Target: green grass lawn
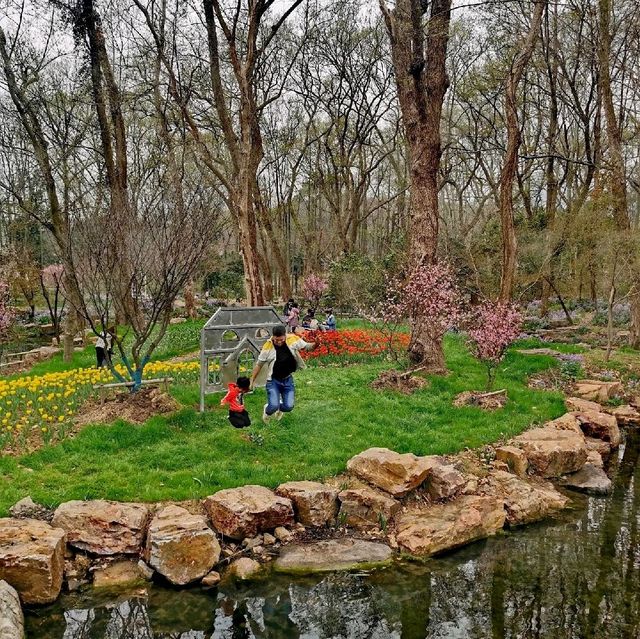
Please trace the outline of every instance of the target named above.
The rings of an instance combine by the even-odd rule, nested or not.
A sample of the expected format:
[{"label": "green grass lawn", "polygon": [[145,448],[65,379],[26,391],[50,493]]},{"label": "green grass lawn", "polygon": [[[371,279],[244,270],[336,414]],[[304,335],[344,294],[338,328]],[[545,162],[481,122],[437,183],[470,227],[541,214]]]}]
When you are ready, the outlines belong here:
[{"label": "green grass lawn", "polygon": [[262,388],[246,399],[254,426],[240,431],[227,424],[226,411],[218,406],[219,395],[209,397],[209,410],[203,416],[197,412],[198,390],[195,384],[175,387],[172,392],[186,408],[168,417],[154,417],[140,427],[124,423],[88,426],[73,439],[19,458],[0,457],[0,515],[7,514],[8,507],[27,494],[40,503],[55,505],[71,499],[101,498],[148,501],[202,497],[224,488],[256,483],[273,487],[282,482],[297,479],[319,479],[343,471],[349,457],[369,447],[380,446],[421,455],[453,453],[467,447],[474,447],[516,434],[531,424],[553,418],[565,412],[561,394],[530,390],[526,386],[527,376],[555,364],[550,357],[508,354],[498,374],[495,388],[508,388],[509,402],[504,409],[489,413],[473,407],[455,408],[450,403],[458,392],[485,388],[484,368],[471,357],[459,336],[446,338],[447,361],[451,374],[433,379],[430,385],[410,396],[372,390],[368,385],[388,364],[378,362],[348,366],[313,366],[296,374],[296,409],[281,421],[262,424],[260,417],[265,397]]}]

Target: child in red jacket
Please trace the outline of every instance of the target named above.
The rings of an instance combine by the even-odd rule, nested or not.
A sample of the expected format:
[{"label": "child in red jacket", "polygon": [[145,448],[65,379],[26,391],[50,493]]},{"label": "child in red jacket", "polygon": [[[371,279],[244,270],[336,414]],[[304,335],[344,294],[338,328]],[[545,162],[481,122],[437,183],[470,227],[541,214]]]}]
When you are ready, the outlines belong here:
[{"label": "child in red jacket", "polygon": [[237,378],[236,383],[231,382],[228,387],[228,391],[221,401],[221,406],[229,403],[229,420],[232,425],[237,428],[243,428],[251,425],[250,417],[244,406],[243,394],[250,392],[250,381],[248,377],[241,376]]}]

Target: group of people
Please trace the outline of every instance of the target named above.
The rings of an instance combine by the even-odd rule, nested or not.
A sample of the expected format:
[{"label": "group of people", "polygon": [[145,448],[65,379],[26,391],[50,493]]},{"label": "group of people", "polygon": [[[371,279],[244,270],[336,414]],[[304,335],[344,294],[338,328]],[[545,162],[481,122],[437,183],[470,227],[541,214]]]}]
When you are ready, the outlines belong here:
[{"label": "group of people", "polygon": [[283,319],[288,332],[292,333],[300,326],[305,329],[313,330],[332,331],[336,330],[337,323],[332,307],[325,310],[325,320],[322,324],[315,316],[315,309],[309,308],[304,316],[300,318],[300,310],[299,305],[295,300],[291,298],[286,303],[283,310]]},{"label": "group of people", "polygon": [[244,406],[244,395],[252,391],[257,381],[266,375],[267,402],[263,408],[262,420],[266,423],[272,419],[280,420],[285,412],[293,411],[295,396],[293,373],[306,366],[299,353],[304,350],[313,350],[317,345],[317,341],[306,342],[300,335],[302,328],[297,328],[288,333],[284,325],[273,327],[272,335],[264,344],[254,367],[250,378],[244,376],[238,377],[235,383],[230,383],[226,394],[221,401],[221,405],[229,405],[229,421],[235,428],[242,428],[251,425],[250,417]]}]

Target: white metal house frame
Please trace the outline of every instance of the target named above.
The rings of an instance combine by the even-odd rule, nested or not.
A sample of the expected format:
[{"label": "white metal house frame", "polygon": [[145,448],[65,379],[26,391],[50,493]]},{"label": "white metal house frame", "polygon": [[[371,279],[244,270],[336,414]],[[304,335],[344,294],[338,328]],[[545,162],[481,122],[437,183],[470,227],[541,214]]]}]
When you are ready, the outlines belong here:
[{"label": "white metal house frame", "polygon": [[284,324],[282,319],[271,305],[261,307],[220,307],[207,322],[201,331],[200,382],[200,412],[204,412],[205,395],[225,390],[229,382],[235,381],[240,374],[250,377],[252,368],[265,341],[271,336],[273,327]]}]

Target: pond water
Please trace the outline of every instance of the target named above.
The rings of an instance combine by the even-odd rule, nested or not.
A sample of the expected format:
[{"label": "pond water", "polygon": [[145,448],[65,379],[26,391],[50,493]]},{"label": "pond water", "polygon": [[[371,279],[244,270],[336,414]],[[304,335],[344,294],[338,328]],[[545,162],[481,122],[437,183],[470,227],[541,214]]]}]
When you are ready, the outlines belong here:
[{"label": "pond water", "polygon": [[118,595],[79,594],[63,596],[55,605],[26,611],[27,639],[232,639],[251,638],[358,639],[481,639],[511,638],[640,639],[640,471],[637,464],[640,447],[640,436],[631,436],[613,464],[614,491],[609,498],[575,497],[575,507],[556,519],[509,532],[422,564],[406,562],[372,573],[347,573],[301,578],[274,575],[256,583],[230,585],[212,589],[175,590],[155,585]]}]

